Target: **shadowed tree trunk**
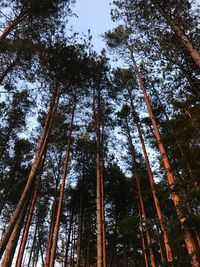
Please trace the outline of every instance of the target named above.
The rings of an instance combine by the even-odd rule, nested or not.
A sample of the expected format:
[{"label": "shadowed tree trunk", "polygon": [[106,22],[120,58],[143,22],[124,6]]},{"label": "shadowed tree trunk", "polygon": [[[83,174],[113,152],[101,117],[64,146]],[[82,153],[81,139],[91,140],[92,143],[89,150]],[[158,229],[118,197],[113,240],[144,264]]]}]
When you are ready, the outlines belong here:
[{"label": "shadowed tree trunk", "polygon": [[3,32],[0,37],[0,44],[5,41],[6,38],[9,34],[23,19],[29,15],[29,13],[25,10],[23,11],[11,22],[9,26],[7,26]]},{"label": "shadowed tree trunk", "polygon": [[141,212],[140,203],[138,198],[138,208],[139,212],[140,224],[140,228],[141,226],[140,232],[142,244],[144,259],[145,263],[145,267],[149,267],[147,253],[146,243],[145,240],[143,226],[143,222]]},{"label": "shadowed tree trunk", "polygon": [[54,223],[55,219],[56,207],[56,199],[55,199],[52,206],[51,216],[51,220],[49,232],[48,237],[47,246],[45,260],[45,267],[48,267],[50,262],[50,257],[52,244],[53,236]]},{"label": "shadowed tree trunk", "polygon": [[69,251],[70,239],[72,230],[74,215],[74,210],[72,210],[70,217],[69,227],[68,232],[67,241],[65,250],[65,254],[64,267],[67,267],[68,261],[68,255]]},{"label": "shadowed tree trunk", "polygon": [[2,83],[4,79],[10,71],[12,71],[14,67],[18,64],[20,60],[19,61],[19,56],[17,55],[14,61],[8,66],[6,70],[3,70],[5,71],[1,74],[0,81],[0,85]]}]

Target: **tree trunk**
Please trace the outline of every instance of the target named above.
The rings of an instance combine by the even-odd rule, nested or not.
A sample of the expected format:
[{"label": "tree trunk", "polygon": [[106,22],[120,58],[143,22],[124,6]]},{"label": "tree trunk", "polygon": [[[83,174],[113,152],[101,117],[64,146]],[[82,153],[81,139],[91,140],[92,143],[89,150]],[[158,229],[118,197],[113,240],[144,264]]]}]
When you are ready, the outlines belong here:
[{"label": "tree trunk", "polygon": [[21,267],[22,262],[24,253],[27,240],[30,226],[31,224],[33,213],[36,201],[38,193],[40,180],[38,178],[38,181],[36,183],[35,190],[33,195],[32,200],[30,204],[29,211],[27,216],[24,230],[18,253],[16,265],[16,267]]},{"label": "tree trunk", "polygon": [[104,188],[104,168],[103,159],[103,155],[102,155],[103,153],[101,152],[101,201],[102,209],[101,214],[102,218],[101,216],[102,224],[102,241],[103,257],[103,266],[105,267],[107,266],[106,257],[106,239],[105,222],[105,206],[104,201],[105,197]]},{"label": "tree trunk", "polygon": [[[161,227],[165,248],[166,253],[168,262],[171,263],[173,262],[172,250],[170,245],[168,236],[165,225],[163,219],[162,213],[159,200],[157,195],[155,182],[154,179],[153,172],[152,172],[147,152],[146,147],[142,133],[141,127],[140,124],[139,117],[136,112],[134,107],[132,95],[130,90],[128,90],[129,95],[130,99],[132,115],[137,128],[138,133],[142,147],[143,155],[145,160],[146,170],[147,170],[151,188],[152,193],[156,210],[159,221]],[[130,130],[129,127],[127,119],[126,122],[128,133],[129,139],[131,140]]]},{"label": "tree trunk", "polygon": [[41,240],[39,226],[38,229],[38,239],[39,247],[39,251],[41,255],[41,261],[42,267],[44,267],[43,253],[42,248],[42,244]]},{"label": "tree trunk", "polygon": [[36,177],[36,174],[41,163],[42,158],[47,144],[47,140],[50,132],[53,119],[53,116],[58,104],[59,96],[59,89],[57,86],[53,94],[50,107],[45,123],[40,139],[39,144],[30,173],[24,190],[18,204],[6,229],[1,239],[0,244],[0,258],[1,258],[8,242],[16,222],[18,218],[19,217],[28,196],[33,183]]},{"label": "tree trunk", "polygon": [[4,256],[2,260],[1,267],[10,267],[12,264],[13,259],[17,245],[21,230],[23,225],[24,219],[25,216],[28,203],[28,200],[24,205],[16,223],[11,236],[8,243],[4,253]]},{"label": "tree trunk", "polygon": [[156,230],[158,238],[158,242],[160,249],[161,260],[162,264],[165,264],[166,260],[166,258],[165,254],[163,250],[163,246],[162,241],[160,237],[159,227],[158,226],[156,222]]},{"label": "tree trunk", "polygon": [[[110,255],[108,267],[112,267],[113,258],[115,245],[116,241],[117,235],[116,227],[115,226],[113,238],[111,246],[111,250]],[[147,265],[146,267],[148,267]]]},{"label": "tree trunk", "polygon": [[23,11],[13,20],[9,26],[7,26],[0,37],[0,44],[5,41],[6,38],[9,34],[23,19],[29,15],[29,14],[26,10],[24,11]]},{"label": "tree trunk", "polygon": [[138,198],[138,209],[139,213],[140,225],[141,229],[140,233],[142,242],[143,254],[144,255],[145,267],[149,267],[147,253],[146,244],[144,234],[143,225],[143,221],[141,211],[140,202]]},{"label": "tree trunk", "polygon": [[152,0],[155,6],[171,28],[174,32],[178,38],[179,40],[185,48],[188,53],[198,68],[200,68],[200,55],[199,51],[195,48],[178,24],[177,24],[175,20],[171,19],[164,11],[161,6],[159,2],[155,0]]},{"label": "tree trunk", "polygon": [[[198,185],[198,179],[195,177],[194,176],[192,170],[190,166],[186,160],[186,158],[182,147],[180,143],[176,137],[176,134],[174,128],[170,125],[169,124],[170,128],[169,126],[171,132],[175,138],[175,143],[177,146],[180,152],[181,156],[185,162],[188,173],[191,179],[191,180],[195,186]],[[164,115],[168,122],[170,122],[170,119],[167,113],[164,108],[157,91],[154,87],[152,83],[153,94],[154,93],[159,104],[161,108]]]},{"label": "tree trunk", "polygon": [[2,74],[0,78],[0,85],[4,79],[10,71],[12,71],[14,67],[18,64],[20,60],[19,61],[19,56],[17,55],[15,59],[7,68]]},{"label": "tree trunk", "polygon": [[45,267],[48,267],[50,262],[51,248],[52,247],[53,233],[55,219],[56,205],[57,207],[56,203],[56,199],[55,198],[52,206],[51,217],[50,230],[49,228],[48,238],[47,247],[45,259]]},{"label": "tree trunk", "polygon": [[65,188],[65,183],[68,172],[68,168],[70,155],[70,151],[72,135],[73,126],[74,116],[76,105],[76,98],[75,100],[74,107],[73,107],[71,120],[70,125],[68,140],[66,148],[66,155],[64,163],[64,167],[62,177],[62,181],[61,186],[57,212],[56,221],[54,229],[54,236],[53,241],[51,254],[50,259],[50,267],[54,267],[56,254],[57,243],[59,230],[61,213],[64,194]]},{"label": "tree trunk", "polygon": [[104,187],[103,166],[103,147],[101,127],[102,125],[102,120],[101,101],[100,88],[97,89],[97,95],[93,97],[96,98],[96,109],[95,106],[95,100],[93,104],[94,122],[94,127],[96,135],[96,169],[97,189],[96,193],[97,195],[97,267],[106,267],[106,245],[105,228],[105,224],[104,191]]},{"label": "tree trunk", "polygon": [[82,221],[83,217],[82,212],[82,208],[81,206],[80,215],[79,213],[78,228],[77,244],[77,258],[76,263],[77,267],[80,267],[81,253],[81,246],[82,230]]},{"label": "tree trunk", "polygon": [[68,255],[70,242],[70,238],[72,230],[73,219],[74,215],[74,211],[72,210],[70,218],[68,233],[67,241],[66,245],[65,254],[64,267],[67,267],[68,261]]},{"label": "tree trunk", "polygon": [[98,136],[97,138],[97,153],[96,157],[97,171],[97,267],[103,267],[103,256],[102,231],[102,213],[101,208],[102,210],[101,201],[101,179],[100,160],[100,144]]},{"label": "tree trunk", "polygon": [[29,267],[31,262],[33,252],[35,244],[37,233],[37,229],[38,227],[36,223],[35,230],[33,240],[32,247],[31,245],[31,250],[29,254],[29,258],[28,262],[27,267]]},{"label": "tree trunk", "polygon": [[134,67],[139,83],[141,89],[143,93],[145,101],[151,120],[154,130],[155,136],[161,156],[162,156],[163,163],[166,173],[166,174],[171,191],[173,200],[179,220],[180,224],[181,224],[184,230],[184,237],[188,252],[191,257],[192,261],[192,266],[195,267],[199,267],[200,263],[196,254],[197,247],[195,243],[195,240],[191,231],[187,224],[187,218],[183,213],[182,209],[180,207],[181,202],[181,198],[175,187],[175,179],[171,169],[171,165],[167,153],[163,144],[161,136],[156,122],[155,119],[151,105],[144,86],[141,74],[140,73],[133,55],[132,51],[130,51],[131,53],[131,57]]},{"label": "tree trunk", "polygon": [[[137,186],[139,199],[140,205],[141,210],[139,208],[139,212],[141,211],[142,217],[145,224],[145,228],[147,237],[147,242],[150,255],[150,259],[152,267],[156,267],[155,259],[154,254],[152,248],[152,243],[150,234],[149,229],[148,223],[144,206],[143,198],[142,196],[140,182],[140,178],[137,171],[137,166],[135,149],[132,142],[132,138],[131,137],[129,128],[126,129],[128,130],[128,139],[130,150],[132,157],[132,167],[134,178],[135,176]],[[128,127],[128,123],[127,122],[127,126]]]},{"label": "tree trunk", "polygon": [[140,207],[141,210],[138,211],[141,212],[141,215],[143,219],[145,226],[146,234],[147,238],[147,242],[150,256],[150,259],[152,267],[156,267],[157,266],[156,264],[154,255],[152,247],[152,242],[149,229],[148,223],[144,206],[143,198],[142,196],[140,182],[140,178],[137,171],[137,167],[135,150],[134,148],[131,140],[129,140],[129,143],[132,157],[133,169],[133,173],[136,180],[136,181],[138,192]]}]

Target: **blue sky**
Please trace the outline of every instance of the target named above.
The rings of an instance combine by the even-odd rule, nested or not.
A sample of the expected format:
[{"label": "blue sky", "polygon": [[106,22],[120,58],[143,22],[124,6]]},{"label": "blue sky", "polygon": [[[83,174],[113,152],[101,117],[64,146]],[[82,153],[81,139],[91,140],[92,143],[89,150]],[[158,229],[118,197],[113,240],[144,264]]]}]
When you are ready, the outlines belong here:
[{"label": "blue sky", "polygon": [[91,34],[93,37],[92,42],[94,46],[95,50],[100,51],[105,47],[105,45],[101,37],[99,36],[102,34],[113,27],[113,22],[111,21],[110,12],[111,8],[110,4],[111,0],[77,0],[72,11],[78,15],[78,18],[74,18],[70,19],[70,25],[72,25],[75,31],[79,32],[83,32],[87,34],[89,28],[91,30]]}]

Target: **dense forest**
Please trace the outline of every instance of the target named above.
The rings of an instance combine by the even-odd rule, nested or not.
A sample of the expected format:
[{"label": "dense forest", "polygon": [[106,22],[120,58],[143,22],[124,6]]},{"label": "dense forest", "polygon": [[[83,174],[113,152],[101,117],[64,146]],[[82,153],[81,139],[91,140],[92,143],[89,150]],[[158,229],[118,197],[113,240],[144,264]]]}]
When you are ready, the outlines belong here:
[{"label": "dense forest", "polygon": [[200,17],[198,1],[180,0],[113,0],[110,13],[113,21],[113,28],[102,34],[107,48],[98,53],[94,50],[90,33],[83,35],[67,28],[75,0],[0,0],[0,202],[0,259],[2,267],[12,266],[47,267],[59,266],[66,267],[157,267],[161,266],[186,267],[200,267],[200,216],[199,212],[200,188]]}]

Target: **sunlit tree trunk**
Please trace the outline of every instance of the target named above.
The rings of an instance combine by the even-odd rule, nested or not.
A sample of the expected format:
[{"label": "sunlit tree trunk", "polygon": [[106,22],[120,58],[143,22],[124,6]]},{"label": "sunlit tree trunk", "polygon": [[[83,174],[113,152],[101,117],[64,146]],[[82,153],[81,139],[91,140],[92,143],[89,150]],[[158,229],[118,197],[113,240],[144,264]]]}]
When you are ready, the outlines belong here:
[{"label": "sunlit tree trunk", "polygon": [[[97,184],[97,267],[106,267],[106,247],[105,226],[105,220],[104,199],[104,185],[103,164],[103,152],[102,133],[101,128],[103,128],[102,125],[102,118],[101,99],[100,88],[97,88],[96,96],[94,96],[94,104],[93,109],[94,115],[93,120],[94,118],[94,125],[96,136],[96,168],[97,174],[96,172]],[[96,108],[95,105],[95,98],[96,100]]]},{"label": "sunlit tree trunk", "polygon": [[160,235],[159,228],[157,224],[156,225],[156,229],[158,240],[158,242],[160,249],[161,260],[162,264],[165,264],[166,260],[166,257],[164,253],[162,242]]},{"label": "sunlit tree trunk", "polygon": [[73,125],[75,109],[76,107],[76,98],[75,100],[74,107],[73,107],[70,125],[69,131],[68,140],[66,148],[66,154],[64,162],[64,167],[63,171],[62,178],[59,200],[55,226],[54,229],[54,233],[52,247],[50,259],[50,267],[53,267],[55,263],[56,252],[58,237],[60,223],[60,219],[61,215],[63,201],[64,195],[66,178],[68,173],[68,168],[70,156],[70,152],[72,136]]},{"label": "sunlit tree trunk", "polygon": [[18,253],[16,265],[16,267],[21,267],[22,262],[24,253],[27,240],[30,227],[32,218],[35,205],[38,193],[39,187],[39,185],[40,179],[38,179],[36,183],[35,189],[34,192],[31,203],[30,204],[29,211],[26,220],[24,230],[22,237],[21,244],[20,242],[20,247]]},{"label": "sunlit tree trunk", "polygon": [[27,182],[27,183],[16,208],[8,225],[5,230],[0,242],[0,258],[1,258],[8,242],[11,235],[16,222],[18,219],[29,194],[33,183],[36,178],[36,174],[41,163],[42,158],[47,144],[48,137],[50,132],[53,119],[53,115],[56,109],[58,104],[59,94],[59,89],[60,88],[56,87],[53,94],[51,101],[51,104],[46,119],[42,134],[41,135],[39,143],[32,166]]},{"label": "sunlit tree trunk", "polygon": [[170,18],[170,17],[162,8],[158,0],[153,0],[152,1],[157,9],[158,9],[163,18],[165,19],[167,23],[175,33],[179,40],[185,48],[188,53],[196,65],[197,66],[200,68],[200,54],[199,52],[193,45],[185,34],[183,30],[181,29],[180,25],[178,25],[174,19]]},{"label": "sunlit tree trunk", "polygon": [[12,265],[12,263],[15,252],[20,234],[23,224],[25,215],[27,210],[28,200],[24,205],[20,214],[13,230],[11,238],[10,238],[6,248],[4,254],[1,264],[1,267],[8,267]]},{"label": "sunlit tree trunk", "polygon": [[193,234],[187,222],[187,218],[184,214],[184,213],[180,207],[181,202],[181,198],[179,194],[176,189],[176,184],[174,176],[171,169],[171,166],[168,155],[163,144],[159,129],[158,128],[153,112],[150,102],[145,89],[141,74],[140,73],[133,55],[132,51],[130,51],[132,61],[138,80],[139,84],[144,96],[145,101],[151,120],[154,130],[155,137],[162,157],[163,163],[164,169],[165,167],[166,174],[171,191],[173,200],[179,220],[179,221],[182,226],[184,230],[184,237],[186,245],[188,252],[191,257],[192,261],[192,267],[196,267],[200,265],[200,263],[196,254],[197,247],[194,239]]},{"label": "sunlit tree trunk", "polygon": [[[191,180],[195,186],[198,184],[198,180],[194,175],[190,166],[186,160],[185,154],[181,145],[179,141],[176,137],[176,134],[174,129],[170,124],[169,126],[170,130],[173,135],[175,138],[175,142],[180,152],[182,158],[184,159],[188,173],[191,179]],[[153,84],[152,83],[152,87],[153,93],[154,93],[159,104],[165,117],[168,122],[170,122],[170,119],[164,107],[160,98],[156,89],[155,89]]]},{"label": "sunlit tree trunk", "polygon": [[[165,225],[163,219],[162,213],[159,200],[157,195],[155,182],[154,179],[150,164],[149,159],[147,152],[146,147],[143,136],[139,119],[139,117],[136,112],[134,107],[132,95],[130,90],[128,90],[129,95],[130,99],[132,115],[137,128],[138,133],[142,147],[142,149],[144,157],[150,183],[152,193],[154,201],[157,214],[161,228],[163,236],[164,243],[165,245],[165,249],[167,257],[167,261],[171,263],[172,262],[173,262],[172,250],[170,245],[168,236]],[[126,122],[129,138],[130,140],[130,137],[131,139],[129,126],[126,118]]]},{"label": "sunlit tree trunk", "polygon": [[152,242],[149,229],[148,223],[144,206],[143,198],[142,196],[140,182],[140,178],[137,171],[137,167],[135,150],[131,139],[130,136],[128,138],[130,150],[132,157],[132,161],[133,167],[132,165],[133,170],[133,174],[136,180],[137,187],[139,200],[140,204],[141,212],[143,221],[144,221],[146,233],[147,238],[147,242],[150,256],[150,259],[152,267],[156,267],[157,266],[156,264],[154,255],[152,247]]}]

